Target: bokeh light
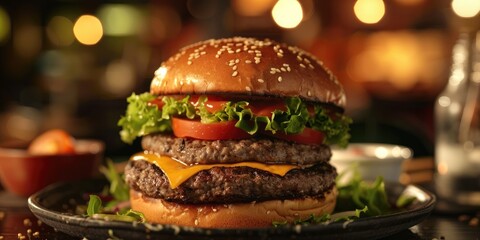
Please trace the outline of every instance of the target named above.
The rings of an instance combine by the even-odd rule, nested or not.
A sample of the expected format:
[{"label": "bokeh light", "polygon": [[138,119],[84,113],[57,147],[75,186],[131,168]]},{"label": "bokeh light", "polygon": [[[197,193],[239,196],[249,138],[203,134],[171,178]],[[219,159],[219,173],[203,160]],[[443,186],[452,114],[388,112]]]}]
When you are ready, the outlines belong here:
[{"label": "bokeh light", "polygon": [[72,44],[74,40],[74,36],[72,30],[73,26],[73,22],[67,18],[62,16],[54,16],[49,22],[46,29],[47,35],[50,41],[54,44],[58,46],[68,46]]},{"label": "bokeh light", "polygon": [[382,19],[385,14],[385,5],[383,1],[381,0],[357,0],[357,1],[354,6],[354,12],[356,17],[362,22],[368,24],[373,24],[377,23]]},{"label": "bokeh light", "polygon": [[0,43],[6,42],[6,41],[10,35],[10,19],[8,14],[0,5]]},{"label": "bokeh light", "polygon": [[113,95],[118,96],[127,96],[135,86],[135,72],[134,68],[131,64],[126,61],[117,60],[110,63],[107,67],[105,71],[105,77],[103,83],[104,88]]},{"label": "bokeh light", "polygon": [[261,0],[263,1],[255,0],[233,0],[232,3],[233,10],[238,14],[244,16],[259,16],[267,12],[274,6],[275,2],[275,0]]},{"label": "bokeh light", "polygon": [[112,36],[125,36],[137,34],[143,21],[143,15],[140,10],[131,5],[125,4],[105,4],[99,9],[98,14],[100,20],[103,25],[105,35]]},{"label": "bokeh light", "polygon": [[461,17],[466,18],[470,18],[476,16],[480,11],[480,1],[478,0],[452,0],[451,5],[454,12],[456,14]]},{"label": "bokeh light", "polygon": [[297,27],[303,19],[303,12],[301,4],[296,0],[279,0],[275,5],[272,10],[272,16],[276,24],[281,27],[289,29]]},{"label": "bokeh light", "polygon": [[405,91],[413,89],[420,89],[421,85],[433,90],[438,84],[438,79],[442,79],[442,72],[435,69],[444,69],[446,63],[442,60],[443,54],[444,39],[441,34],[433,31],[431,32],[415,33],[407,31],[400,32],[379,32],[364,37],[364,49],[349,61],[348,66],[348,72],[352,79],[365,83],[387,83],[398,90]]},{"label": "bokeh light", "polygon": [[103,35],[103,29],[102,25],[100,21],[97,17],[90,15],[83,15],[77,19],[73,28],[74,35],[79,42],[85,45],[93,45],[99,42]]}]

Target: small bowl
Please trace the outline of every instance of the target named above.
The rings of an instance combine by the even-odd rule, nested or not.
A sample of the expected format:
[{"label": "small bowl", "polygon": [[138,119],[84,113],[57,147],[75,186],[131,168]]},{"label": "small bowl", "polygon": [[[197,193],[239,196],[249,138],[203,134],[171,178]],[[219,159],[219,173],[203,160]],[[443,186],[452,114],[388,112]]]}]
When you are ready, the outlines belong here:
[{"label": "small bowl", "polygon": [[77,180],[89,178],[98,173],[98,168],[103,157],[104,145],[101,141],[93,140],[75,140],[75,153],[67,154],[45,155],[32,155],[28,153],[26,149],[18,148],[8,148],[0,147],[0,179],[5,189],[17,195],[26,197],[40,190],[48,185],[56,182]]},{"label": "small bowl", "polygon": [[357,167],[363,179],[368,180],[374,180],[379,176],[383,176],[384,180],[387,181],[398,182],[400,175],[403,161],[412,157],[414,152],[409,148],[404,146],[388,144],[370,143],[354,143],[348,145],[347,149],[340,149],[336,148],[332,149],[332,153],[331,164],[337,168],[337,172],[341,175],[344,171],[345,176],[341,180],[348,181],[352,176],[352,171],[347,170]]}]

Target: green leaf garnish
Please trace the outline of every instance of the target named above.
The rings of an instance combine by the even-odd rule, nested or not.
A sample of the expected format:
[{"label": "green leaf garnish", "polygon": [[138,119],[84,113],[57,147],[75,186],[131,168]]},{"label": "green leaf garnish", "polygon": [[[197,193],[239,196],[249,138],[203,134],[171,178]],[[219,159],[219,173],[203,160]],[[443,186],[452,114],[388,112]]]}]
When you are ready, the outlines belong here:
[{"label": "green leaf garnish", "polygon": [[91,217],[92,216],[100,212],[102,207],[102,200],[96,195],[89,195],[89,200],[87,208],[87,215]]},{"label": "green leaf garnish", "polygon": [[337,199],[337,203],[335,211],[346,211],[356,209],[361,209],[367,206],[368,208],[367,216],[375,216],[387,213],[392,209],[388,201],[388,200],[383,179],[380,175],[373,183],[367,182],[362,180],[358,173],[355,173],[350,181],[342,186],[340,179],[343,175],[339,175],[340,178],[337,178],[337,188],[339,192]]},{"label": "green leaf garnish", "polygon": [[123,179],[123,177],[116,170],[113,163],[110,159],[107,159],[107,167],[103,166],[100,167],[100,172],[103,173],[110,183],[109,193],[113,196],[115,200],[120,201],[125,201],[129,200],[129,188],[128,186]]},{"label": "green leaf garnish", "polygon": [[415,196],[401,195],[400,195],[396,202],[396,207],[399,208],[403,208],[408,206],[414,202],[417,198]]},{"label": "green leaf garnish", "polygon": [[135,218],[136,221],[141,222],[145,222],[146,219],[143,213],[130,209],[128,211],[122,214],[119,215],[128,216],[134,218]]}]

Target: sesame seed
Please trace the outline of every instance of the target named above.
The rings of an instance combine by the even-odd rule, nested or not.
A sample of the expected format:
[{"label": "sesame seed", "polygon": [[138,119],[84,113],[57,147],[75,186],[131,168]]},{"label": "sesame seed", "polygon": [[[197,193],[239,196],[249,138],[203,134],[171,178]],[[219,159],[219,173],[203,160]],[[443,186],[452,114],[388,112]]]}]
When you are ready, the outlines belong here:
[{"label": "sesame seed", "polygon": [[309,96],[311,96],[311,91],[308,91],[307,94]]},{"label": "sesame seed", "polygon": [[205,55],[206,53],[207,52],[203,51],[199,53],[202,55]]},{"label": "sesame seed", "polygon": [[278,69],[275,69],[276,72],[281,73],[281,70],[277,68]]},{"label": "sesame seed", "polygon": [[306,68],[307,67],[303,64],[301,63],[299,64],[302,68]]},{"label": "sesame seed", "polygon": [[221,56],[218,54],[216,54],[215,57],[218,58]]},{"label": "sesame seed", "polygon": [[237,70],[237,67],[239,66],[235,65],[232,67],[233,70]]},{"label": "sesame seed", "polygon": [[228,65],[230,66],[234,66],[235,64],[235,62],[229,62]]},{"label": "sesame seed", "polygon": [[256,80],[260,83],[264,83],[264,80],[262,79],[258,79]]},{"label": "sesame seed", "polygon": [[251,88],[247,86],[245,87],[246,91],[251,91]]},{"label": "sesame seed", "polygon": [[249,50],[246,52],[250,53],[254,53],[254,51],[253,50]]},{"label": "sesame seed", "polygon": [[237,76],[238,74],[237,70],[236,72],[235,70],[232,74],[233,77]]},{"label": "sesame seed", "polygon": [[314,66],[311,64],[309,64],[309,67],[312,69],[314,69]]},{"label": "sesame seed", "polygon": [[241,52],[242,49],[239,48],[238,50],[237,48],[235,52],[237,53]]},{"label": "sesame seed", "polygon": [[297,60],[299,61],[303,61],[302,57],[299,55],[297,55]]},{"label": "sesame seed", "polygon": [[289,73],[291,70],[291,69],[288,65],[287,70]]},{"label": "sesame seed", "polygon": [[278,82],[282,82],[282,80],[283,80],[281,76],[278,77]]},{"label": "sesame seed", "polygon": [[304,58],[304,60],[306,63],[310,63],[310,60],[308,58]]},{"label": "sesame seed", "polygon": [[281,58],[282,56],[283,58],[283,54],[279,53],[277,53],[277,56]]},{"label": "sesame seed", "polygon": [[239,59],[235,59],[235,63],[239,63],[241,61]]},{"label": "sesame seed", "polygon": [[230,54],[233,54],[235,52],[232,50],[228,50],[229,55]]},{"label": "sesame seed", "polygon": [[190,65],[192,64],[192,61],[188,61],[187,64]]},{"label": "sesame seed", "polygon": [[283,67],[280,68],[281,71],[286,72],[286,69]]},{"label": "sesame seed", "polygon": [[253,62],[250,60],[245,60],[245,63],[249,64]]},{"label": "sesame seed", "polygon": [[276,71],[272,70],[271,69],[270,74],[272,74],[272,75],[276,73]]}]

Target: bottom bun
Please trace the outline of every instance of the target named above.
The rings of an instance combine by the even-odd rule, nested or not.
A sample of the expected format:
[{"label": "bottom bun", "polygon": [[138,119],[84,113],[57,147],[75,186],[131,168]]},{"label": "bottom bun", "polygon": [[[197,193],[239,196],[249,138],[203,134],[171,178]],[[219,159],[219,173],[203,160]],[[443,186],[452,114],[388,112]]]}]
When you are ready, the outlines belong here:
[{"label": "bottom bun", "polygon": [[130,199],[132,209],[143,213],[147,221],[152,223],[169,224],[185,226],[212,228],[248,228],[272,226],[272,221],[286,221],[291,222],[295,220],[309,218],[312,214],[321,215],[333,212],[336,202],[337,190],[334,186],[330,191],[325,193],[323,198],[312,198],[288,200],[272,200],[268,201],[236,204],[210,204],[206,205],[190,204],[182,204],[170,202],[160,199],[149,198],[134,190],[130,190]]}]

